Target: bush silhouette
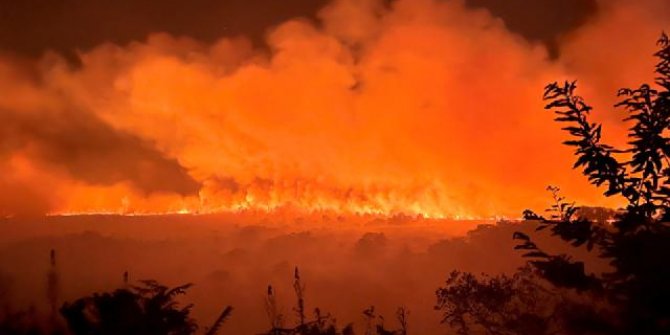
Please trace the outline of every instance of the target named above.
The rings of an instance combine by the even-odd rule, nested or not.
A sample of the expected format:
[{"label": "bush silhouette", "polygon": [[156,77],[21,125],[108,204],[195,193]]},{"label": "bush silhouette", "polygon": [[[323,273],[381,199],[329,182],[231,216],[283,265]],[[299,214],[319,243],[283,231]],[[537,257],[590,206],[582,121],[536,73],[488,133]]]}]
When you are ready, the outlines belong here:
[{"label": "bush silhouette", "polygon": [[271,335],[289,334],[294,335],[353,335],[353,331],[351,325],[346,326],[342,331],[337,330],[336,321],[330,314],[324,313],[317,307],[314,311],[314,319],[308,321],[305,310],[305,299],[304,294],[305,290],[305,286],[301,279],[299,270],[296,266],[294,270],[294,281],[293,286],[296,297],[296,305],[293,310],[296,314],[297,320],[297,324],[293,327],[284,327],[284,317],[278,311],[274,290],[272,286],[268,286],[266,301],[266,311],[272,328],[264,334]]},{"label": "bush silhouette", "polygon": [[[279,313],[276,300],[274,288],[272,286],[268,286],[266,301],[266,310],[271,326],[270,330],[262,334],[271,335],[355,335],[353,324],[350,323],[340,330],[337,327],[336,319],[327,313],[323,313],[319,308],[314,308],[314,318],[309,321],[305,313],[305,287],[300,275],[299,269],[296,267],[294,271],[294,281],[293,286],[296,297],[296,305],[293,310],[296,314],[297,321],[295,327],[288,327],[284,326],[284,316]],[[384,318],[376,313],[373,305],[369,308],[364,310],[363,314],[366,320],[366,330],[365,335],[407,335],[408,321],[409,311],[403,307],[398,308],[396,315],[400,328],[397,330],[387,330],[383,325]]]},{"label": "bush silhouette", "polygon": [[[128,271],[123,276],[124,287],[110,292],[97,293],[63,304],[58,311],[60,315],[45,316],[34,308],[16,311],[11,309],[9,305],[0,306],[0,334],[15,335],[189,335],[197,334],[216,335],[232,313],[232,306],[226,306],[211,327],[204,327],[200,332],[198,326],[190,316],[192,304],[181,307],[176,300],[177,296],[184,295],[192,285],[188,284],[170,288],[152,280],[142,280],[138,286],[130,285]],[[308,317],[305,308],[305,286],[301,278],[299,270],[295,267],[293,288],[296,296],[296,304],[293,310],[296,315],[296,324],[291,327],[284,327],[284,316],[279,313],[273,287],[269,285],[266,300],[266,307],[272,328],[262,334],[275,335],[281,334],[300,335],[355,335],[353,324],[351,323],[340,329],[334,317],[318,308],[314,308],[312,318]],[[409,311],[405,307],[398,308],[396,315],[400,328],[396,330],[387,330],[384,325],[384,318],[374,312],[374,306],[362,311],[367,323],[366,335],[407,335]],[[53,279],[57,274],[55,267],[55,251],[51,250],[51,267],[47,275],[47,296],[50,307],[55,305],[58,288]]]},{"label": "bush silhouette", "polygon": [[[544,99],[549,102],[546,107],[557,114],[556,121],[566,125],[562,128],[573,137],[563,144],[574,147],[577,158],[575,164],[594,185],[605,188],[604,196],[617,196],[626,200],[627,206],[616,215],[612,223],[594,222],[580,215],[579,208],[564,200],[557,187],[549,187],[554,199],[549,216],[545,217],[528,210],[524,212],[524,218],[538,222],[538,231],[546,230],[575,247],[584,246],[610,262],[612,271],[600,274],[587,274],[584,263],[572,260],[568,255],[548,255],[527,234],[517,233],[512,237],[520,242],[516,247],[529,259],[528,266],[512,277],[501,276],[481,279],[469,274],[454,272],[444,287],[437,290],[438,307],[443,313],[443,322],[455,327],[461,335],[468,333],[472,327],[491,334],[670,334],[670,142],[670,41],[664,33],[658,42],[660,50],[654,55],[660,59],[655,71],[657,75],[654,86],[645,84],[636,89],[622,89],[617,93],[623,99],[616,105],[627,109],[631,123],[628,148],[619,149],[601,142],[602,125],[588,121],[592,109],[576,92],[576,82],[552,83],[545,88]],[[538,310],[529,300],[541,298],[550,310]],[[536,323],[537,327],[527,328]]]},{"label": "bush silhouette", "polygon": [[194,333],[197,328],[196,324],[189,316],[191,305],[179,308],[174,299],[177,295],[184,294],[191,284],[170,288],[163,286],[154,281],[143,281],[141,286],[133,287],[129,289],[119,289],[110,293],[95,294],[64,305],[61,309],[61,313],[66,320],[72,333],[76,335],[87,335],[91,334],[110,335],[122,334],[133,335],[189,335]]}]

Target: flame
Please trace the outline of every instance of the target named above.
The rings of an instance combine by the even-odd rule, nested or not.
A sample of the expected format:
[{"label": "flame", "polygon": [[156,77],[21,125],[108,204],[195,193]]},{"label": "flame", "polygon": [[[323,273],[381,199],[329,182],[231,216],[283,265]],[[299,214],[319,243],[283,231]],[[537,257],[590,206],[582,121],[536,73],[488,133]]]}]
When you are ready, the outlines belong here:
[{"label": "flame", "polygon": [[[324,196],[311,198],[301,197],[286,199],[277,194],[271,194],[270,199],[258,199],[250,193],[228,201],[224,203],[215,195],[211,198],[201,193],[197,202],[193,199],[175,198],[175,203],[162,202],[156,210],[146,210],[146,206],[140,205],[136,207],[129,196],[123,196],[121,207],[102,209],[97,206],[86,207],[86,201],[80,201],[67,207],[74,208],[81,205],[80,209],[49,212],[49,216],[102,215],[145,216],[162,215],[202,215],[222,213],[288,213],[294,215],[322,214],[352,216],[393,217],[399,215],[405,215],[430,219],[483,219],[464,213],[454,213],[452,209],[445,211],[438,205],[429,206],[419,201],[401,201],[382,196],[375,197],[368,195],[365,201],[345,201],[340,197],[328,197]],[[145,198],[140,202],[146,202]]]}]

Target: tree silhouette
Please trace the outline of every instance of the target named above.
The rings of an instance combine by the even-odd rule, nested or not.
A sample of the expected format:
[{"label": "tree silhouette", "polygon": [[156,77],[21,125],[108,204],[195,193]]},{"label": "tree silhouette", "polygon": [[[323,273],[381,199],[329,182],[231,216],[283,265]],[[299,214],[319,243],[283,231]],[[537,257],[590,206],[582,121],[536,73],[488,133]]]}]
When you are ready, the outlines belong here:
[{"label": "tree silhouette", "polygon": [[[142,280],[139,286],[133,286],[128,283],[129,274],[126,270],[123,277],[124,287],[108,293],[99,293],[78,299],[71,303],[65,303],[60,309],[60,317],[51,313],[47,316],[43,315],[34,307],[24,310],[13,310],[3,300],[4,296],[0,294],[0,334],[5,335],[132,335],[194,335],[199,327],[190,316],[191,304],[181,308],[175,298],[184,294],[191,284],[168,288],[153,280]],[[57,281],[53,279],[55,271],[56,257],[55,249],[50,251],[50,267],[47,278],[47,299],[52,312],[56,303]],[[202,334],[215,335],[219,333],[221,327],[232,313],[232,307],[227,306],[211,326],[205,328]],[[63,320],[67,324],[68,332],[63,326]],[[4,289],[4,285],[0,284],[0,289]]]},{"label": "tree silhouette", "polygon": [[533,280],[528,266],[511,277],[504,275],[479,279],[472,274],[455,271],[450,274],[446,287],[438,289],[438,301],[437,308],[443,311],[443,322],[455,328],[459,335],[464,335],[483,330],[490,334],[544,334],[548,326],[546,321],[551,313],[546,307],[549,300],[556,297],[540,289]]},{"label": "tree silhouette", "polygon": [[[628,134],[629,140],[627,148],[616,148],[601,142],[602,126],[589,120],[591,108],[576,92],[576,82],[552,83],[545,88],[544,99],[549,102],[546,107],[556,113],[556,119],[571,136],[564,144],[575,148],[577,159],[575,164],[594,185],[605,188],[604,196],[618,196],[626,200],[626,207],[616,215],[612,223],[595,222],[580,215],[579,208],[565,200],[555,187],[548,188],[554,199],[549,216],[545,217],[528,210],[524,211],[524,218],[538,223],[537,231],[546,230],[575,247],[584,246],[610,262],[611,271],[598,274],[587,274],[584,262],[574,261],[567,255],[549,255],[538,247],[527,234],[515,233],[513,238],[520,242],[515,248],[523,251],[531,271],[523,282],[518,274],[513,277],[497,277],[481,280],[469,274],[453,273],[445,286],[437,291],[439,309],[445,314],[443,322],[456,327],[464,335],[471,325],[481,328],[488,334],[547,334],[552,333],[583,334],[670,334],[670,159],[670,137],[670,41],[664,33],[658,42],[655,86],[645,84],[636,89],[622,89],[617,93],[622,99],[616,106],[624,108],[630,115],[624,120],[632,123]],[[515,302],[536,294],[518,290],[550,285],[543,291],[557,299],[544,301],[553,309],[547,314],[537,313],[530,304],[516,311]],[[533,330],[520,330],[508,322],[528,313],[534,317],[542,317],[547,326]]]},{"label": "tree silhouette", "polygon": [[143,281],[141,286],[135,286],[130,289],[119,289],[110,293],[95,294],[89,297],[82,298],[70,303],[66,303],[61,309],[61,313],[66,320],[71,332],[75,335],[89,335],[93,334],[106,335],[187,335],[194,334],[197,329],[195,322],[189,316],[191,305],[179,307],[175,299],[178,295],[182,295],[192,285],[188,284],[173,288],[169,288],[151,280]]}]

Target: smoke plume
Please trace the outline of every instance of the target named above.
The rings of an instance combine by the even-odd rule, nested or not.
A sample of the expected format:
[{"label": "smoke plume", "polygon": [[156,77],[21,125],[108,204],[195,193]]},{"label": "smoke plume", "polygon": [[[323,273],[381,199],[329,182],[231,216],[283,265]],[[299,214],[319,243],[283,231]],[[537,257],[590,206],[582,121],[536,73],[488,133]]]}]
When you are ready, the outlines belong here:
[{"label": "smoke plume", "polygon": [[601,200],[600,192],[587,184],[576,171],[571,171],[572,153],[560,144],[565,138],[541,100],[542,87],[550,80],[580,79],[583,94],[596,105],[595,118],[606,123],[605,137],[616,143],[623,142],[621,112],[610,108],[616,88],[651,81],[653,43],[669,20],[665,1],[602,1],[582,26],[556,38],[561,53],[551,55],[543,41],[524,38],[487,10],[457,1],[411,0],[334,0],[320,10],[315,21],[295,17],[268,30],[263,48],[244,36],[222,36],[213,43],[157,32],[143,40],[121,44],[105,43],[78,53],[78,67],[56,52],[47,52],[37,62],[8,56],[0,57],[0,154],[3,158],[1,213],[8,215],[80,212],[117,212],[126,213],[296,209],[346,213],[417,214],[432,217],[487,217],[495,215],[517,216],[525,207],[544,207],[546,184],[560,185],[570,197],[582,203],[616,205]]}]

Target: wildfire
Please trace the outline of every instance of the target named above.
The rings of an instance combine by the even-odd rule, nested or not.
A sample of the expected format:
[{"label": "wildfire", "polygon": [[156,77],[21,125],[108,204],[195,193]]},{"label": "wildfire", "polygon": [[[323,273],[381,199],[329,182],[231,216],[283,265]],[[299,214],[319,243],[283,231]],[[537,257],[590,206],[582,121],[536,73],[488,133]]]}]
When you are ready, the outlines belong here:
[{"label": "wildfire", "polygon": [[[31,65],[0,57],[0,120],[1,188],[8,191],[0,195],[0,215],[35,213],[58,215],[101,213],[129,215],[182,214],[252,211],[275,212],[284,210],[389,216],[403,214],[434,218],[516,217],[526,208],[545,208],[549,199],[543,191],[547,184],[560,185],[572,200],[593,205],[611,205],[575,171],[566,174],[574,157],[561,143],[565,137],[549,113],[542,113],[541,89],[548,81],[564,78],[579,78],[598,86],[601,73],[610,73],[606,82],[628,82],[637,75],[634,59],[648,59],[655,46],[627,48],[605,58],[620,57],[629,72],[620,72],[619,62],[588,64],[603,47],[590,47],[594,40],[612,43],[599,32],[625,26],[611,23],[624,18],[615,12],[606,25],[595,25],[563,46],[560,60],[550,60],[545,49],[511,34],[500,21],[483,12],[470,10],[460,2],[399,0],[385,10],[338,0],[321,10],[320,24],[291,19],[267,33],[267,48],[256,48],[244,38],[223,37],[211,45],[158,33],[128,45],[105,44],[80,53],[80,66],[74,68],[62,57],[51,53]],[[653,40],[659,29],[641,28],[630,41]],[[582,85],[585,92],[611,92],[596,86]],[[611,101],[595,98],[599,106],[613,105]],[[651,67],[641,63],[643,78]]]},{"label": "wildfire", "polygon": [[217,205],[215,201],[205,201],[205,197],[201,195],[200,202],[187,203],[183,201],[175,205],[165,205],[169,208],[177,208],[172,210],[166,210],[148,211],[141,208],[135,209],[128,197],[124,197],[123,205],[117,209],[102,209],[94,208],[88,209],[55,211],[48,214],[50,216],[104,215],[143,216],[168,215],[205,215],[223,213],[287,213],[291,215],[301,215],[322,214],[346,216],[392,217],[400,215],[402,216],[419,217],[426,219],[446,219],[473,220],[482,218],[473,217],[466,213],[458,213],[442,211],[438,208],[426,207],[419,203],[414,203],[405,208],[397,208],[398,204],[385,203],[380,199],[366,203],[343,202],[339,199],[322,199],[300,202],[293,201],[289,202],[276,201],[271,203],[263,202],[256,202],[249,196],[238,202]]}]

